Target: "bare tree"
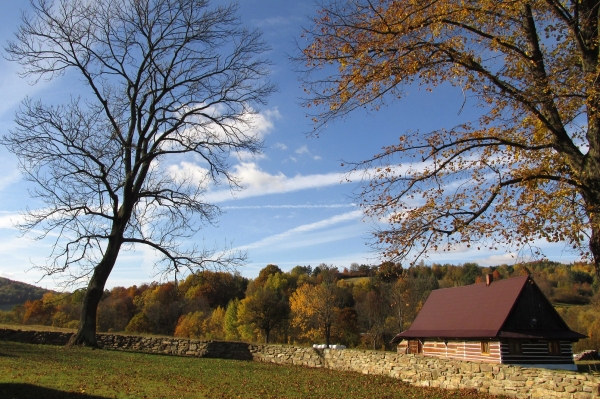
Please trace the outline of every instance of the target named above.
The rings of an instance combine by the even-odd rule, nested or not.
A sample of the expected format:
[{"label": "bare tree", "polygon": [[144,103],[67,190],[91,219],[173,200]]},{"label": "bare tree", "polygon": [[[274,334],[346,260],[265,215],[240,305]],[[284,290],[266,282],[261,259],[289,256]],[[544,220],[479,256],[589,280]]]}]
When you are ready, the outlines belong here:
[{"label": "bare tree", "polygon": [[[41,230],[40,239],[50,234],[57,236],[48,263],[43,267],[47,275],[66,273],[72,281],[89,279],[83,306],[80,327],[71,344],[96,345],[96,310],[105,285],[120,252],[141,244],[149,246],[162,255],[160,271],[171,273],[187,268],[235,265],[244,262],[244,254],[181,245],[182,239],[191,237],[206,223],[211,223],[220,211],[202,200],[208,184],[224,181],[233,188],[240,187],[229,169],[228,158],[233,151],[260,152],[261,140],[251,131],[252,117],[275,87],[267,80],[269,62],[259,56],[268,49],[259,32],[247,30],[240,26],[236,5],[210,8],[207,0],[58,0],[31,0],[32,13],[25,13],[15,39],[5,47],[9,59],[21,63],[23,77],[52,79],[63,75],[65,80],[82,79],[89,92],[62,105],[50,105],[25,99],[16,115],[16,127],[1,142],[17,156],[24,176],[37,185],[32,195],[45,203],[40,209],[27,210],[23,231]],[[168,172],[169,161],[186,159],[185,155],[200,162],[196,172],[176,177]]]}]

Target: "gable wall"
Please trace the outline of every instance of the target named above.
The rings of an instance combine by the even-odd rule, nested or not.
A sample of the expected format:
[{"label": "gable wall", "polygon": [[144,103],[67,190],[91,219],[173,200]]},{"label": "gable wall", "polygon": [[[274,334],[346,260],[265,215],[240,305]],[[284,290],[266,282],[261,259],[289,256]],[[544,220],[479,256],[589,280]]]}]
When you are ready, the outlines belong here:
[{"label": "gable wall", "polygon": [[541,291],[534,283],[528,282],[524,287],[513,308],[502,327],[502,331],[562,331],[569,330],[567,326]]}]

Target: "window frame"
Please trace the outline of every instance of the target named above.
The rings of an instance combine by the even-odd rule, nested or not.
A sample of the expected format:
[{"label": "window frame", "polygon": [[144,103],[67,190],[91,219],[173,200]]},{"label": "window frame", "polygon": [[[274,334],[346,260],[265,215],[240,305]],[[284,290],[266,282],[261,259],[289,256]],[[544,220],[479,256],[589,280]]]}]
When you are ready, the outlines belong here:
[{"label": "window frame", "polygon": [[484,355],[490,355],[490,341],[482,341],[480,342],[481,346],[481,354]]}]

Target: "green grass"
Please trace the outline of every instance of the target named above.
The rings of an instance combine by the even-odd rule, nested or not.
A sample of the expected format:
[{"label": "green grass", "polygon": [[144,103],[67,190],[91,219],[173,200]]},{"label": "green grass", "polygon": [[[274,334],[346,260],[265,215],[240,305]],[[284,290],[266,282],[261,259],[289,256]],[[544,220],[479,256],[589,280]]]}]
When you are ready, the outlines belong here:
[{"label": "green grass", "polygon": [[232,360],[187,358],[112,351],[25,344],[0,341],[0,397],[5,398],[215,398],[407,398],[415,399],[436,398],[492,398],[488,395],[477,394],[471,391],[452,391],[412,387],[391,378],[336,371]]},{"label": "green grass", "polygon": [[344,281],[350,284],[357,284],[361,282],[362,281],[367,281],[371,278],[367,277],[354,277],[350,278],[344,279]]}]

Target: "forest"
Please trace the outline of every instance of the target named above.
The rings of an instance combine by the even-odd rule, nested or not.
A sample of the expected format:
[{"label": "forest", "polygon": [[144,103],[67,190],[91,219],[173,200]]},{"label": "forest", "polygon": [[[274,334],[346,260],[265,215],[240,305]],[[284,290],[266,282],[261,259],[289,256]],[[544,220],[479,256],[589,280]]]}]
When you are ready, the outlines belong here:
[{"label": "forest", "polygon": [[[419,265],[408,268],[389,262],[374,266],[354,264],[341,270],[331,265],[297,266],[286,273],[272,263],[263,268],[255,279],[248,279],[239,274],[219,271],[204,271],[177,282],[155,283],[129,287],[116,287],[105,291],[99,306],[97,318],[98,331],[166,335],[203,339],[298,344],[324,343],[345,345],[349,347],[392,350],[389,341],[395,334],[408,328],[432,290],[485,282],[486,274],[492,274],[495,280],[530,274],[572,329],[590,336],[574,345],[574,350],[600,349],[600,287],[594,276],[593,265],[581,263],[567,265],[549,261],[539,261],[512,266],[480,267],[477,263]],[[45,325],[68,328],[78,328],[84,289],[65,293],[47,292],[39,299],[30,300],[7,311],[0,311],[0,323]]]}]

